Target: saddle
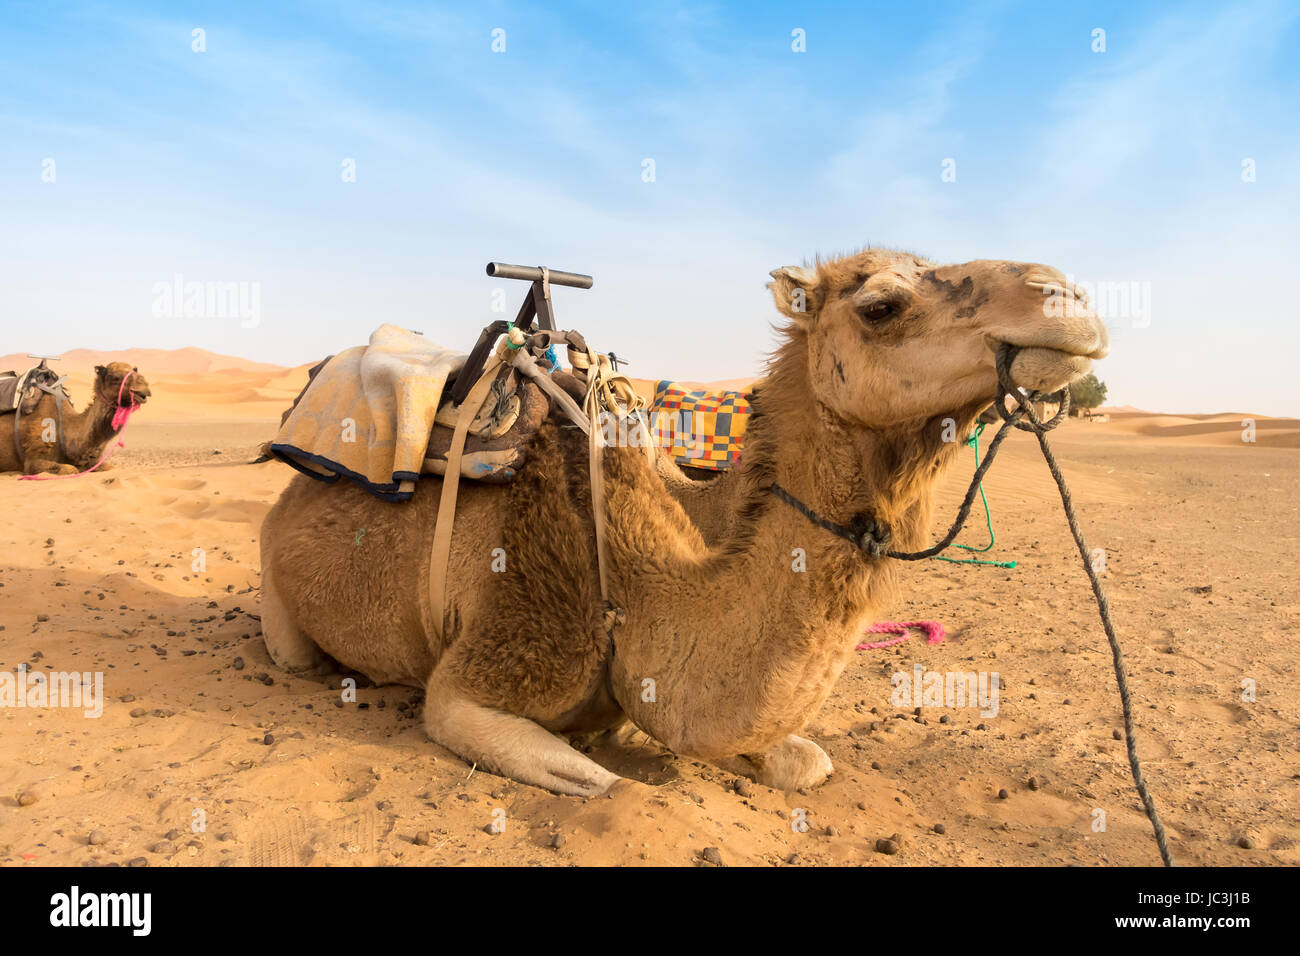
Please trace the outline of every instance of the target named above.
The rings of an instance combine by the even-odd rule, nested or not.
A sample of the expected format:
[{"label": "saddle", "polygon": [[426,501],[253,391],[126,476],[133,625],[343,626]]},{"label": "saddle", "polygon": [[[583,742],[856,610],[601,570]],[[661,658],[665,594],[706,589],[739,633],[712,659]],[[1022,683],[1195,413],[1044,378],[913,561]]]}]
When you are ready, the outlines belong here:
[{"label": "saddle", "polygon": [[[459,459],[459,477],[499,485],[511,481],[526,461],[530,445],[542,424],[558,411],[559,395],[569,400],[571,410],[582,406],[587,392],[586,373],[561,369],[553,346],[560,343],[586,352],[586,343],[577,332],[547,333],[526,346],[537,375],[532,378],[516,364],[500,366],[495,372],[485,395],[474,409]],[[419,474],[445,476],[456,426],[471,388],[479,381],[488,352],[477,348],[445,381],[427,438]],[[320,375],[335,356],[329,356],[308,369],[308,382],[281,416],[282,430]],[[385,484],[365,480],[353,470],[336,469],[384,500],[402,500],[409,496]],[[483,334],[490,347],[502,334],[491,326]],[[310,476],[328,481],[334,478],[329,473],[306,471]],[[544,375],[547,381],[545,388],[538,380]],[[379,427],[392,431],[386,421]]]},{"label": "saddle", "polygon": [[0,414],[13,413],[17,412],[22,416],[30,415],[44,394],[53,393],[60,380],[60,376],[46,365],[46,360],[42,359],[41,363],[21,374],[11,370],[0,373]]}]

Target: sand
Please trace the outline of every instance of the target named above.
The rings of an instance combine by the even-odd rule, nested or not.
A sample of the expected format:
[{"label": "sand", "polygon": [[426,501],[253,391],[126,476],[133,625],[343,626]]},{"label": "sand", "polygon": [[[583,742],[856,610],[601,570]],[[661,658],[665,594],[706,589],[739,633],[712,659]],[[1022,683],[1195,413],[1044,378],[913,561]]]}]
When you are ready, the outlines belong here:
[{"label": "sand", "polygon": [[[4,556],[0,564],[0,671],[103,672],[105,706],[97,719],[72,708],[0,708],[0,865],[443,864],[853,865],[982,864],[1152,864],[1159,860],[1129,777],[1109,652],[1050,480],[1030,435],[1012,436],[986,486],[994,512],[998,559],[1019,561],[1014,570],[930,561],[910,566],[893,620],[940,620],[949,632],[944,643],[859,652],[808,731],[832,755],[837,773],[810,793],[780,793],[669,753],[644,735],[583,743],[600,763],[637,781],[591,801],[558,796],[475,769],[423,736],[418,695],[403,687],[361,687],[355,703],[341,704],[338,678],[290,678],[271,663],[259,635],[257,537],[260,520],[292,474],[280,463],[247,464],[305,378],[305,367],[291,370],[198,353],[133,352],[156,397],[131,423],[109,474],[37,483],[0,476]],[[1145,770],[1180,864],[1300,864],[1296,741],[1300,704],[1295,645],[1300,619],[1294,556],[1300,532],[1300,421],[1233,414],[1177,417],[1115,410],[1107,424],[1070,421],[1053,435],[1091,546],[1106,549],[1106,581],[1134,687]],[[894,708],[890,674],[925,670],[998,672],[1001,684],[998,715],[984,718],[973,708]],[[969,476],[968,460],[944,481],[936,529],[946,525]],[[81,401],[99,353],[77,353],[70,384]],[[1240,441],[1245,417],[1256,418],[1257,442]],[[900,836],[897,854],[877,852],[878,839]],[[1242,680],[1255,681],[1256,701],[1243,701]],[[984,543],[978,519],[962,540]]]}]

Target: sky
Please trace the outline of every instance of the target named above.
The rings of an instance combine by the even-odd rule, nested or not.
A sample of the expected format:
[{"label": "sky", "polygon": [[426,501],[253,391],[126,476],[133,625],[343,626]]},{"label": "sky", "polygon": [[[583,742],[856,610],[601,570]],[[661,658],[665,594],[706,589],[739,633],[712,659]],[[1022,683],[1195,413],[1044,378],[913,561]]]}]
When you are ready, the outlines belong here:
[{"label": "sky", "polygon": [[[633,376],[709,380],[755,375],[773,345],[776,314],[765,286],[771,268],[872,245],[904,249],[943,263],[985,258],[1043,261],[1111,296],[1112,355],[1095,367],[1113,403],[1169,412],[1237,412],[1300,416],[1300,300],[1292,290],[1300,228],[1300,5],[1284,2],[1180,3],[714,3],[72,3],[0,2],[0,352],[188,346],[293,366],[363,342],[387,321],[467,350],[485,323],[512,315],[527,286],[485,276],[490,259],[593,274],[592,290],[555,290],[558,323],[629,359]],[[204,290],[235,282],[245,298],[189,310],[169,292],[177,282]]]}]

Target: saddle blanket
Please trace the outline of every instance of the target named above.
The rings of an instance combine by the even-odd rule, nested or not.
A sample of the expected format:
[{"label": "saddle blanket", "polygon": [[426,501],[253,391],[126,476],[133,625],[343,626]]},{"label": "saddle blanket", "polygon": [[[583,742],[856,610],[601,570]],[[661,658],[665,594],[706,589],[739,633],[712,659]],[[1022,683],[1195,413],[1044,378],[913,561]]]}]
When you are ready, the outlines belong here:
[{"label": "saddle blanket", "polygon": [[447,380],[463,366],[467,357],[394,325],[383,324],[370,337],[368,345],[350,348],[336,354],[320,369],[283,422],[269,449],[276,457],[312,477],[331,482],[346,475],[380,498],[397,501],[410,499],[423,467],[431,432]]},{"label": "saddle blanket", "polygon": [[739,464],[747,422],[751,407],[745,393],[739,391],[692,388],[667,380],[660,380],[655,385],[651,408],[652,431],[657,445],[667,453],[677,465],[715,471],[727,470]]}]

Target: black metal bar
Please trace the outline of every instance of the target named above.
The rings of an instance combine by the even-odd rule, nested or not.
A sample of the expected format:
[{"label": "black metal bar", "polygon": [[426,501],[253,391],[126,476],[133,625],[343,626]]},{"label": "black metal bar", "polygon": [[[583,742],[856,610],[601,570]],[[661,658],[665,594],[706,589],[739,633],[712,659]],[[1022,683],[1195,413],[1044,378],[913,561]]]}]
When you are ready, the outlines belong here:
[{"label": "black metal bar", "polygon": [[[489,262],[486,268],[487,275],[493,277],[538,281],[544,277],[541,268],[496,262]],[[586,289],[591,288],[594,280],[591,276],[555,270],[548,270],[550,284]]]}]

